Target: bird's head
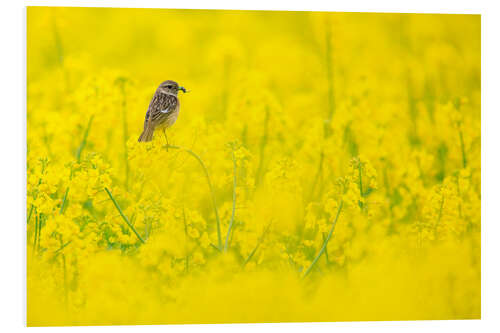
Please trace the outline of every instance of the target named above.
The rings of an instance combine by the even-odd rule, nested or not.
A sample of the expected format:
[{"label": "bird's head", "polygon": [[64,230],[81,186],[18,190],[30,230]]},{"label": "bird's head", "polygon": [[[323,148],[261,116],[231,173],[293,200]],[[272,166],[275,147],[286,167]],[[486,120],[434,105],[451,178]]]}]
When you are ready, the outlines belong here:
[{"label": "bird's head", "polygon": [[177,82],[170,80],[168,80],[161,83],[158,89],[163,93],[177,95],[177,94],[179,90],[184,92],[185,94],[187,89],[183,88],[185,87],[179,86]]}]

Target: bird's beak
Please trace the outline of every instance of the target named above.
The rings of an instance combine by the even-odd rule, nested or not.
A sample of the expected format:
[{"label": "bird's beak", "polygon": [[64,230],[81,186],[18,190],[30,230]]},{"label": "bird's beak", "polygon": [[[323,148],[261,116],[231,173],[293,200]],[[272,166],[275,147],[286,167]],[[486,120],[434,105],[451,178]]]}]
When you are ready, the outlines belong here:
[{"label": "bird's beak", "polygon": [[188,92],[185,88],[181,86],[180,88],[179,86],[179,90],[181,90],[185,93]]}]

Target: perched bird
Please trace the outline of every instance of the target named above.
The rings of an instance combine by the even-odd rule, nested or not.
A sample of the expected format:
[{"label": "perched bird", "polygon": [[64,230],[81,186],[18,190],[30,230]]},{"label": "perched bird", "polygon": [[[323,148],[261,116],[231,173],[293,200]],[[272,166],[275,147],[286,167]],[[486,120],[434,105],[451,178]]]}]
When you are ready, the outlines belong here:
[{"label": "perched bird", "polygon": [[186,88],[179,86],[177,82],[171,80],[167,80],[160,84],[155,93],[149,105],[145,118],[144,125],[144,129],[138,140],[140,142],[147,142],[152,140],[154,131],[157,129],[162,129],[168,144],[168,140],[165,131],[165,129],[173,125],[178,117],[180,105],[178,98],[178,91],[180,90],[186,93]]}]

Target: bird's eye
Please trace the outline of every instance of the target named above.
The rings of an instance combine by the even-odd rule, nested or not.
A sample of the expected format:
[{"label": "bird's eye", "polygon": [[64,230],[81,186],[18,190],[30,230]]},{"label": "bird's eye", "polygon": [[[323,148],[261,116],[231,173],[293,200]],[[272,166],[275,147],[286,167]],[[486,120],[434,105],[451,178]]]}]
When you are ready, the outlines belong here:
[{"label": "bird's eye", "polygon": [[167,88],[170,89],[173,87],[170,85],[168,85]]}]

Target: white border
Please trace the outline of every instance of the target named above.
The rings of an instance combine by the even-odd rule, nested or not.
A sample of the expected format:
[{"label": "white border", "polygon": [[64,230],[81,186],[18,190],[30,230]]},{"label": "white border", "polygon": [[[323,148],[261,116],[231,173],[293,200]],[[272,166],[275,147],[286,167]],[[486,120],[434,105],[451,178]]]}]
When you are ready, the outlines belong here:
[{"label": "white border", "polygon": [[455,1],[431,0],[410,1],[406,0],[398,1],[381,0],[373,1],[367,0],[333,1],[310,0],[304,1],[269,0],[236,1],[224,0],[212,0],[208,1],[192,0],[179,0],[175,1],[167,0],[146,0],[142,1],[134,0],[87,0],[89,1],[63,0],[48,1],[40,0],[23,1],[28,5],[59,6],[70,6],[140,8],[140,7],[153,8],[218,9],[261,10],[324,11],[373,12],[400,12],[423,13],[461,13],[478,14],[484,12],[484,1],[456,0]]},{"label": "white border", "polygon": [[1,40],[2,49],[1,56],[0,89],[2,116],[0,135],[2,146],[0,214],[0,277],[0,326],[7,332],[24,329],[26,319],[25,308],[26,304],[25,235],[24,217],[25,213],[26,169],[25,165],[26,147],[25,132],[26,128],[25,55],[26,19],[24,5],[64,6],[125,7],[217,9],[305,10],[324,11],[433,13],[457,13],[482,14],[482,196],[482,320],[464,321],[369,322],[349,323],[266,324],[234,325],[140,326],[87,327],[67,328],[30,328],[45,331],[87,330],[108,331],[156,331],[163,330],[183,331],[202,330],[206,332],[226,332],[282,329],[289,331],[315,330],[329,332],[333,330],[348,331],[398,332],[402,330],[415,332],[452,330],[456,332],[475,330],[488,331],[498,330],[500,326],[499,318],[500,276],[499,262],[500,224],[498,209],[500,184],[499,180],[500,166],[500,130],[496,128],[499,124],[500,105],[499,101],[500,53],[498,33],[500,29],[500,18],[497,4],[493,1],[470,0],[464,1],[423,0],[415,1],[380,0],[324,1],[317,0],[297,1],[276,0],[226,1],[221,0],[199,1],[192,0],[162,1],[143,0],[97,1],[11,1],[0,10]]}]

